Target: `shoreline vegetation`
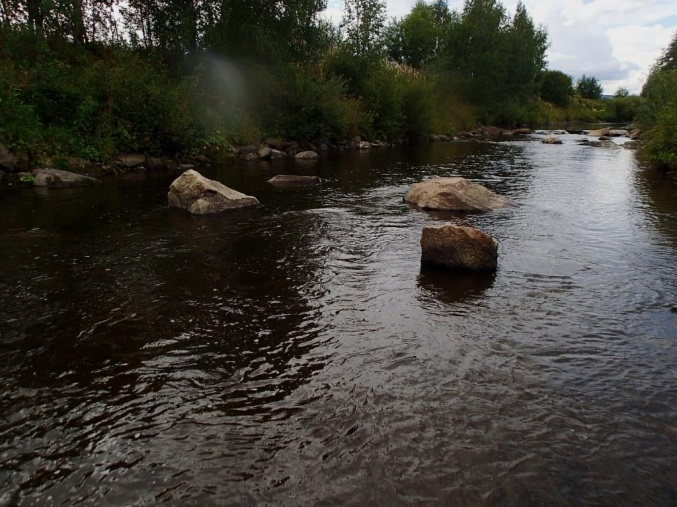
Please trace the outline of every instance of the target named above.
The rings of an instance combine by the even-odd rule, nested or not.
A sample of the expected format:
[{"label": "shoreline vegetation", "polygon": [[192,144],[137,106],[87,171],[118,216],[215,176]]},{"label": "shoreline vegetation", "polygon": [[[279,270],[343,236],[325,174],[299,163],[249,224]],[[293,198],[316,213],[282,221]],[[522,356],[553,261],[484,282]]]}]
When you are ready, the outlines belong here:
[{"label": "shoreline vegetation", "polygon": [[648,164],[669,169],[677,168],[677,36],[656,63],[640,97],[620,88],[612,99],[603,100],[597,79],[584,76],[576,83],[565,73],[546,68],[547,32],[535,25],[522,3],[510,14],[497,0],[467,0],[461,11],[451,11],[444,0],[417,3],[406,17],[387,21],[383,0],[346,0],[342,22],[338,28],[319,16],[326,6],[325,0],[290,0],[138,1],[29,0],[0,4],[0,174],[49,167],[79,172],[129,170],[139,165],[199,166],[231,157],[246,159],[294,156],[300,152],[374,148],[424,139],[435,141],[451,140],[484,125],[487,138],[496,132],[587,122],[637,123],[644,132],[642,155]]}]

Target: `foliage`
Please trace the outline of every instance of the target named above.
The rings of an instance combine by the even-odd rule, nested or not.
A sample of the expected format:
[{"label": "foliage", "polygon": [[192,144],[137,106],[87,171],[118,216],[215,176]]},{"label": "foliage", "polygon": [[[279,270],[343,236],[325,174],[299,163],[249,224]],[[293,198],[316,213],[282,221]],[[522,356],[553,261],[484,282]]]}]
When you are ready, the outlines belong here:
[{"label": "foliage", "polygon": [[600,99],[602,94],[603,90],[602,86],[594,76],[589,76],[583,75],[577,83],[576,87],[576,91],[581,98],[586,99]]},{"label": "foliage", "polygon": [[642,155],[651,165],[668,169],[677,169],[677,32],[674,33],[672,41],[653,67],[640,95],[644,100],[638,116],[639,123],[645,132],[646,143],[642,151]]},{"label": "foliage", "polygon": [[640,96],[633,95],[625,95],[617,93],[611,100],[605,101],[605,119],[606,121],[622,123],[623,122],[627,123],[631,122],[635,119],[639,112],[643,102]]},{"label": "foliage", "polygon": [[35,180],[35,176],[33,174],[29,173],[24,173],[20,175],[19,180],[22,183],[32,184]]},{"label": "foliage", "polygon": [[446,72],[456,76],[454,80],[460,94],[478,109],[481,121],[502,123],[507,126],[519,122],[523,112],[532,107],[539,94],[537,79],[545,64],[544,56],[547,45],[547,36],[543,30],[535,27],[524,6],[520,3],[513,18],[509,19],[503,6],[495,0],[466,0],[462,14],[450,23],[442,65]]},{"label": "foliage", "polygon": [[24,151],[32,154],[38,152],[42,145],[43,132],[37,112],[33,105],[23,103],[20,96],[21,84],[19,77],[11,66],[5,64],[0,67],[0,141],[4,143],[10,151]]},{"label": "foliage", "polygon": [[43,46],[41,37],[28,38],[24,31],[3,30],[3,37],[8,55],[33,53],[33,59],[7,58],[2,61],[4,71],[0,79],[1,115],[7,116],[0,127],[0,138],[14,149],[42,155],[52,155],[63,152],[92,159],[102,159],[114,150],[159,153],[191,152],[199,143],[200,127],[190,107],[189,93],[190,83],[185,80],[171,80],[160,63],[155,63],[123,48],[106,50],[104,59],[85,48],[68,51]]},{"label": "foliage", "polygon": [[507,58],[506,87],[505,93],[513,100],[523,104],[538,96],[540,88],[537,79],[540,73],[545,67],[545,52],[547,48],[547,36],[544,30],[537,29],[521,1],[517,6],[516,12],[511,23],[505,28],[505,43],[508,54]]},{"label": "foliage", "polygon": [[574,93],[572,77],[560,71],[554,70],[544,70],[540,76],[540,95],[541,99],[554,105],[560,107],[566,107]]},{"label": "foliage", "polygon": [[418,0],[410,13],[400,21],[394,21],[387,27],[384,35],[388,58],[392,61],[420,69],[426,64],[438,57],[444,48],[445,36],[451,22],[452,17],[445,0],[438,0],[431,4],[426,4],[422,0]]},{"label": "foliage", "polygon": [[337,77],[322,78],[318,73],[316,68],[305,68],[279,68],[274,72],[267,69],[260,69],[258,83],[267,83],[258,92],[267,99],[260,102],[265,105],[256,114],[264,130],[268,133],[301,140],[341,140],[350,135],[355,135],[366,122],[366,114],[361,109],[361,103],[346,97],[344,81]]},{"label": "foliage", "polygon": [[382,55],[384,47],[383,35],[386,19],[386,8],[384,0],[345,0],[344,15],[341,24],[341,29],[345,37],[345,47],[353,57],[377,59]]},{"label": "foliage", "polygon": [[283,2],[272,0],[221,0],[213,23],[208,24],[205,37],[205,45],[222,53],[277,62],[288,60],[301,61],[306,59],[317,60],[330,42],[331,38],[327,36],[329,27],[319,19],[318,15],[326,6],[326,0],[287,0]]},{"label": "foliage", "polygon": [[668,65],[665,67],[655,66],[641,93],[645,101],[639,117],[642,127],[647,130],[645,135],[646,143],[642,152],[646,160],[652,165],[669,169],[677,169],[677,68],[672,68]]},{"label": "foliage", "polygon": [[668,47],[664,50],[662,54],[657,61],[655,67],[662,70],[672,70],[677,69],[677,30],[673,35],[672,39]]},{"label": "foliage", "polygon": [[544,93],[543,74],[547,34],[535,25],[521,3],[511,17],[498,0],[466,0],[462,12],[451,12],[446,0],[418,1],[407,16],[386,26],[385,0],[346,0],[343,21],[338,29],[319,17],[328,1],[322,0],[0,0],[0,142],[35,158],[77,156],[100,161],[125,150],[170,155],[223,154],[231,143],[251,143],[268,134],[308,140],[329,139],[342,140],[355,135],[383,138],[417,137],[430,132],[472,128],[478,121],[509,126],[537,122],[545,111],[538,99]]}]

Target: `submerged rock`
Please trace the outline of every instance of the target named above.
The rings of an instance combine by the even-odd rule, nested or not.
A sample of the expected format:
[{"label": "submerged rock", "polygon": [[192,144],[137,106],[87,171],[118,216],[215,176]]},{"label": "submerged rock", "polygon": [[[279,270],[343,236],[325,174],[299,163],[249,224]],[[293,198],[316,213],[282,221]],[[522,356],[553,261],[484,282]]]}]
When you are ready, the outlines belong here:
[{"label": "submerged rock", "polygon": [[282,151],[274,149],[272,149],[270,159],[273,160],[280,160],[285,158],[286,154]]},{"label": "submerged rock", "polygon": [[249,207],[258,205],[259,201],[254,197],[243,194],[224,185],[220,182],[208,179],[193,170],[187,170],[171,184],[168,194],[168,205],[188,210],[192,214],[211,214],[229,210]]},{"label": "submerged rock", "polygon": [[322,182],[321,178],[317,176],[293,175],[277,175],[267,181],[269,183],[276,186],[303,186],[316,185]]},{"label": "submerged rock", "polygon": [[126,168],[130,169],[135,168],[144,164],[146,160],[145,154],[124,154],[119,157],[119,160]]},{"label": "submerged rock", "polygon": [[419,183],[413,184],[404,197],[404,201],[423,209],[450,211],[484,211],[512,206],[510,201],[481,185],[469,181],[461,177],[438,177]]},{"label": "submerged rock", "polygon": [[468,271],[495,271],[497,267],[498,253],[498,244],[491,236],[477,229],[470,227],[458,226],[448,223],[439,226],[430,226],[424,227],[420,243],[422,251],[421,263],[425,265],[442,267],[453,270]]},{"label": "submerged rock", "polygon": [[264,160],[268,160],[272,157],[272,153],[273,151],[270,147],[266,146],[264,146],[257,151],[258,158]]},{"label": "submerged rock", "polygon": [[562,144],[562,140],[555,136],[549,136],[542,139],[542,143],[545,144],[551,144],[553,145],[558,144]]},{"label": "submerged rock", "polygon": [[260,159],[258,153],[259,148],[254,145],[248,145],[238,148],[236,151],[236,158],[241,161],[249,162],[252,161]]},{"label": "submerged rock", "polygon": [[585,139],[581,140],[578,144],[585,146],[593,147],[610,148],[618,148],[619,146],[607,137],[603,136],[598,140],[592,140]]},{"label": "submerged rock", "polygon": [[308,150],[309,151],[304,151],[300,152],[295,155],[295,159],[300,160],[314,160],[319,158],[319,154],[317,152]]},{"label": "submerged rock", "polygon": [[276,138],[267,138],[262,142],[267,145],[273,149],[280,151],[284,151],[291,143],[288,141]]},{"label": "submerged rock", "polygon": [[52,187],[56,188],[63,187],[80,187],[97,185],[102,182],[95,178],[80,174],[54,169],[42,169],[35,172],[34,186],[41,187]]}]

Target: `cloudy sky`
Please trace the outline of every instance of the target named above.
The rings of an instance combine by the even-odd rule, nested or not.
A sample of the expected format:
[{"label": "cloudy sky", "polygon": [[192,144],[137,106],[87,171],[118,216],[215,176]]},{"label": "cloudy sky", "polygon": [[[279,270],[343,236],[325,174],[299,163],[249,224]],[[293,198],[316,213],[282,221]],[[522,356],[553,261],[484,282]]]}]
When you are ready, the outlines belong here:
[{"label": "cloudy sky", "polygon": [[[613,94],[621,85],[634,93],[639,92],[652,64],[668,44],[677,28],[677,2],[673,0],[522,0],[536,23],[544,26],[548,32],[550,44],[547,56],[549,68],[563,71],[577,79],[583,74],[595,76],[602,84],[606,93]],[[403,17],[410,11],[416,0],[386,0],[389,17]],[[338,22],[342,17],[343,0],[328,0],[327,16]],[[512,13],[519,0],[502,0],[503,5]],[[463,0],[447,0],[453,10],[462,10]]]}]

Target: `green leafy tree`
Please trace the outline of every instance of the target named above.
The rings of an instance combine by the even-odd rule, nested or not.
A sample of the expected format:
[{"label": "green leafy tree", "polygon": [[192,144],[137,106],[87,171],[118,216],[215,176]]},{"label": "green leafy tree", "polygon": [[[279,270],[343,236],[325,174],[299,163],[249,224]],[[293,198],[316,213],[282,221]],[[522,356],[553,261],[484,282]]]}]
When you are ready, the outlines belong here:
[{"label": "green leafy tree", "polygon": [[523,104],[533,98],[537,98],[539,94],[538,76],[545,66],[545,52],[548,45],[546,32],[542,29],[536,28],[524,5],[520,2],[517,6],[516,12],[511,23],[506,29],[505,44],[506,53],[504,57],[507,62],[505,83],[507,95]]},{"label": "green leafy tree", "polygon": [[22,26],[53,40],[62,39],[82,45],[95,41],[110,40],[115,31],[116,21],[113,6],[119,6],[121,2],[114,0],[1,0],[0,5],[0,25],[5,27],[12,26]]},{"label": "green leafy tree", "polygon": [[540,77],[541,89],[541,99],[551,103],[559,107],[566,107],[574,93],[573,82],[572,77],[558,70],[547,70],[542,72]]},{"label": "green leafy tree", "polygon": [[421,68],[440,54],[444,47],[445,33],[451,21],[452,17],[445,0],[439,0],[431,4],[427,4],[419,0],[408,15],[399,21],[395,21],[387,27],[385,35],[388,56],[391,60],[417,68]]},{"label": "green leafy tree", "polygon": [[643,129],[647,131],[645,137],[647,141],[642,151],[644,158],[654,166],[673,170],[677,169],[677,33],[676,31],[669,45],[653,67],[649,76],[641,92],[641,96],[644,100],[638,119]]},{"label": "green leafy tree", "polygon": [[384,45],[383,35],[386,24],[386,8],[384,0],[345,0],[344,15],[340,26],[345,36],[345,45],[351,55],[362,58],[378,59],[383,55]]},{"label": "green leafy tree", "polygon": [[677,30],[673,35],[673,37],[670,43],[656,63],[656,67],[657,67],[663,70],[672,70],[677,68]]},{"label": "green leafy tree", "polygon": [[677,69],[668,68],[654,71],[648,81],[643,92],[647,106],[640,118],[642,126],[648,130],[645,136],[647,141],[643,149],[644,156],[652,165],[669,169],[677,169]]},{"label": "green leafy tree", "polygon": [[506,15],[504,7],[495,0],[466,0],[462,14],[450,27],[447,47],[445,53],[447,69],[460,78],[462,94],[474,104],[487,104],[494,99],[505,81],[507,63],[503,57],[504,44],[503,29],[506,23]]},{"label": "green leafy tree", "polygon": [[547,47],[547,36],[544,30],[536,27],[522,4],[518,5],[514,18],[508,17],[504,7],[495,0],[466,0],[463,11],[460,16],[453,18],[450,24],[441,65],[445,70],[449,80],[464,99],[472,104],[480,114],[481,121],[508,125],[523,122],[533,102],[537,99],[540,91],[537,79],[545,64],[545,51]]},{"label": "green leafy tree", "polygon": [[602,94],[603,90],[602,86],[594,76],[589,76],[583,75],[577,83],[576,87],[576,91],[581,98],[588,99],[600,99]]}]

